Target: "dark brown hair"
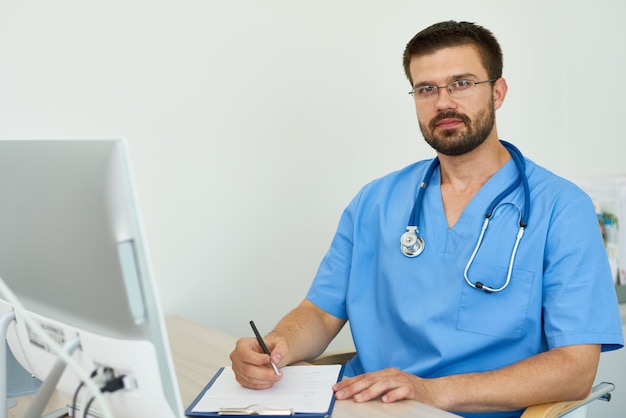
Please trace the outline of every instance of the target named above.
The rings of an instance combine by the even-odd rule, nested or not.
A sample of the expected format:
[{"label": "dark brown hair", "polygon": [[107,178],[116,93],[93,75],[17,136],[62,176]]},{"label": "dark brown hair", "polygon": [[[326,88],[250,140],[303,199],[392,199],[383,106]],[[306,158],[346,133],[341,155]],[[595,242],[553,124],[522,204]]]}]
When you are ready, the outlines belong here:
[{"label": "dark brown hair", "polygon": [[467,22],[445,21],[433,25],[417,33],[407,44],[403,56],[403,63],[405,74],[410,82],[414,84],[409,70],[410,58],[434,53],[444,48],[467,45],[472,45],[478,48],[484,66],[491,80],[502,77],[503,59],[502,52],[499,43],[490,31],[474,23]]}]

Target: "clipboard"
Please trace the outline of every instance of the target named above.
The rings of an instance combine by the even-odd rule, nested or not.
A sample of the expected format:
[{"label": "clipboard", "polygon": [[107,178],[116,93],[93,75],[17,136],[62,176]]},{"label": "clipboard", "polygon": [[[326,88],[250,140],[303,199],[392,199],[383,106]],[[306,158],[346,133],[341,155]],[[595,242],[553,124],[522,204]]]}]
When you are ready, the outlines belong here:
[{"label": "clipboard", "polygon": [[222,367],[214,376],[185,411],[185,415],[189,417],[265,416],[270,417],[280,417],[289,416],[305,418],[327,418],[331,416],[335,401],[332,385],[342,378],[344,369],[342,365],[303,365],[299,366],[287,366],[281,369],[284,377],[271,388],[263,390],[257,390],[244,388],[235,380],[233,371],[230,366]]}]

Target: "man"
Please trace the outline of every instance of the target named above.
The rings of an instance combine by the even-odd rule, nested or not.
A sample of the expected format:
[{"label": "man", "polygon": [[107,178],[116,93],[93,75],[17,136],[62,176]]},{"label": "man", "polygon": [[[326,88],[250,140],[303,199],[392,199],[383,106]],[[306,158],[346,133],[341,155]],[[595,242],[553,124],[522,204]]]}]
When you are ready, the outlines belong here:
[{"label": "man", "polygon": [[[411,399],[468,416],[518,417],[528,405],[586,397],[595,378],[600,352],[624,346],[619,313],[608,264],[592,202],[581,190],[521,156],[515,147],[499,140],[494,113],[503,104],[508,86],[502,75],[502,52],[491,32],[473,23],[441,22],[418,33],[405,47],[404,68],[412,87],[420,129],[426,141],[437,151],[437,159],[419,162],[366,185],[345,210],[330,249],[321,264],[305,300],[282,319],[266,338],[272,356],[265,355],[254,338],[240,339],[230,357],[238,380],[245,387],[264,389],[280,379],[268,365],[270,360],[280,366],[318,356],[349,319],[358,355],[346,365],[346,379],[335,385],[336,398],[361,402],[379,398],[384,402]],[[491,223],[482,236],[480,231],[487,217]]]}]

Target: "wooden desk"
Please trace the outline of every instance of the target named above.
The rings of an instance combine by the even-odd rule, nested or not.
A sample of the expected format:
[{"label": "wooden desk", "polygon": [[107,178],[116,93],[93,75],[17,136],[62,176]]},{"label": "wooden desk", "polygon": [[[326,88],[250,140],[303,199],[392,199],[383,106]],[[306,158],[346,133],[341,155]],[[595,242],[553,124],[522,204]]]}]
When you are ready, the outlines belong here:
[{"label": "wooden desk", "polygon": [[[188,406],[205,386],[221,366],[230,364],[229,354],[234,347],[236,340],[234,336],[209,328],[195,322],[176,316],[166,317],[166,323],[173,360],[182,400],[184,407]],[[371,418],[395,416],[404,417],[452,418],[457,416],[416,402],[408,401],[385,404],[379,401],[372,401],[358,404],[350,400],[336,401],[332,418],[357,418],[367,417]],[[46,409],[46,413],[57,409],[69,403],[71,397],[57,391]],[[9,410],[8,418],[20,418],[27,407],[30,397],[18,398],[18,404]]]},{"label": "wooden desk", "polygon": [[[180,388],[183,404],[187,407],[204,387],[219,368],[230,363],[229,355],[235,345],[236,338],[232,336],[206,327],[191,321],[178,317],[168,317],[166,320],[173,359]],[[332,416],[336,418],[389,417],[408,417],[449,418],[458,416],[415,402],[409,401],[385,404],[379,401],[372,401],[358,404],[350,400],[336,401]]]}]

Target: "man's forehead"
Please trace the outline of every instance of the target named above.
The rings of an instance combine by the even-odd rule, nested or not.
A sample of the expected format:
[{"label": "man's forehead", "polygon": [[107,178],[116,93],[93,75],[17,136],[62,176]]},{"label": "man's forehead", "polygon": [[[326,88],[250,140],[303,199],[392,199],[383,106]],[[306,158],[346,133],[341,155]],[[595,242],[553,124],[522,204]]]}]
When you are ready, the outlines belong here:
[{"label": "man's forehead", "polygon": [[409,68],[414,84],[438,81],[452,81],[463,76],[468,76],[483,77],[488,74],[484,66],[478,49],[472,45],[463,45],[452,47],[444,48],[429,54],[411,57]]}]

